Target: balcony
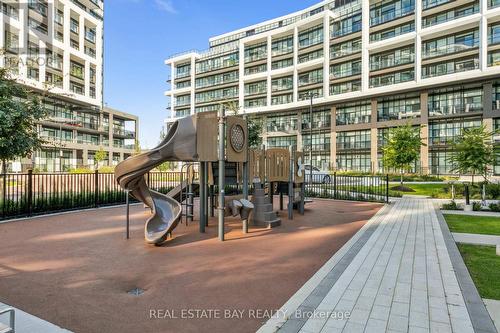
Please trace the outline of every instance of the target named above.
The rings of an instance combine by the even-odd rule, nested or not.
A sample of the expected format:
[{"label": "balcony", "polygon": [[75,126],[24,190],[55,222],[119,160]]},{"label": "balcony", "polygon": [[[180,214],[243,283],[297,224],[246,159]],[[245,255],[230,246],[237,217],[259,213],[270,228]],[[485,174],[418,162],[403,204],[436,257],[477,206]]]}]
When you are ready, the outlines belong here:
[{"label": "balcony", "polygon": [[85,39],[91,43],[95,44],[96,40],[96,34],[95,30],[91,29],[86,29],[85,32]]},{"label": "balcony", "polygon": [[436,7],[440,5],[454,1],[455,0],[423,0],[422,5],[423,10],[426,10],[431,8]]},{"label": "balcony", "polygon": [[450,62],[433,65],[424,66],[422,69],[422,78],[430,78],[445,75],[463,72],[473,70],[479,69],[479,58],[474,58],[455,62]]},{"label": "balcony", "polygon": [[382,15],[376,16],[370,18],[370,25],[371,27],[385,23],[414,13],[415,6],[413,4],[396,10],[395,9],[387,11],[385,11]]},{"label": "balcony", "polygon": [[459,43],[447,45],[443,45],[439,47],[426,49],[425,46],[422,54],[422,58],[428,58],[441,56],[456,53],[469,51],[479,46],[479,38],[474,38],[474,39],[467,41],[463,43]]},{"label": "balcony", "polygon": [[48,7],[47,8],[47,3],[44,1],[34,0],[30,0],[28,4],[28,8],[38,13],[44,17],[47,17]]},{"label": "balcony", "polygon": [[447,105],[437,108],[433,108],[429,107],[429,116],[442,116],[455,115],[467,113],[472,112],[482,112],[483,108],[482,104],[456,104],[454,105]]},{"label": "balcony", "polygon": [[303,149],[305,152],[314,151],[330,151],[330,148],[331,144],[330,143],[326,143],[312,144],[312,148],[310,143],[303,143]]},{"label": "balcony", "polygon": [[115,128],[117,127],[113,128],[113,135],[124,137],[128,139],[134,139],[135,137],[135,133],[134,131],[126,130],[122,128]]},{"label": "balcony", "polygon": [[361,21],[352,25],[344,27],[341,28],[332,32],[332,38],[336,38],[350,34],[360,31],[361,31],[362,27]]},{"label": "balcony", "polygon": [[333,80],[342,78],[361,74],[361,63],[360,65],[353,68],[344,69],[340,70],[334,70],[330,71],[330,79]]},{"label": "balcony", "polygon": [[415,58],[414,54],[410,54],[410,55],[398,57],[393,57],[385,59],[378,61],[370,60],[370,70],[374,71],[383,69],[393,67],[409,64],[414,62]]},{"label": "balcony", "polygon": [[337,149],[340,150],[347,150],[354,149],[358,150],[363,149],[370,149],[371,147],[370,142],[368,141],[362,141],[360,142],[338,142],[337,145]]},{"label": "balcony", "polygon": [[361,124],[370,123],[371,121],[371,115],[355,115],[341,116],[339,115],[336,120],[336,125],[338,126],[356,124]]}]

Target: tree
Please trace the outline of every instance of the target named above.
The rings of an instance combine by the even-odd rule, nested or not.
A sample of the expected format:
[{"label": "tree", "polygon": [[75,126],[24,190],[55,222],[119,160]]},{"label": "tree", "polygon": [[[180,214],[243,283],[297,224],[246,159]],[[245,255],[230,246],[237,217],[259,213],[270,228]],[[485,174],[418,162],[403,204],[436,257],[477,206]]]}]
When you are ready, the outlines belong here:
[{"label": "tree", "polygon": [[107,152],[104,151],[102,147],[100,147],[98,151],[97,150],[94,156],[94,162],[97,169],[99,167],[99,163],[107,159]]},{"label": "tree", "polygon": [[485,181],[487,181],[488,168],[495,162],[495,155],[492,142],[493,133],[487,131],[484,125],[476,128],[463,129],[460,136],[455,139],[451,144],[452,145],[453,153],[448,159],[452,166],[451,172],[457,172],[461,174],[472,174],[472,183],[474,183],[474,177],[476,174],[484,177]]},{"label": "tree", "polygon": [[386,145],[382,148],[384,165],[385,167],[400,170],[401,174],[401,187],[403,184],[403,179],[404,173],[410,171],[412,166],[418,159],[420,155],[420,150],[421,146],[425,146],[420,137],[420,127],[413,127],[409,122],[408,124],[390,129],[384,139],[387,141]]},{"label": "tree", "polygon": [[10,75],[8,69],[4,68],[0,68],[0,159],[2,163],[2,173],[6,174],[7,170],[6,165],[8,161],[29,156],[46,142],[38,136],[37,127],[37,123],[41,120],[47,117],[47,112],[42,103],[43,94],[38,94],[31,91],[16,82]]},{"label": "tree", "polygon": [[262,144],[262,121],[258,119],[253,118],[249,118],[248,121],[248,144],[249,148],[259,148]]}]

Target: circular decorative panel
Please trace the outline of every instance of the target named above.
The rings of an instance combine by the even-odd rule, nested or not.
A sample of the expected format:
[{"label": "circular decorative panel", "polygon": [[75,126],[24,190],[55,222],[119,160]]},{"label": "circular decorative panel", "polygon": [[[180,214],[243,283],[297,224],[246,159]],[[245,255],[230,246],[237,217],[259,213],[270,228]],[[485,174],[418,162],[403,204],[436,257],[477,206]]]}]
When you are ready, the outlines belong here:
[{"label": "circular decorative panel", "polygon": [[238,124],[236,124],[231,127],[230,132],[230,142],[233,149],[237,152],[241,152],[243,149],[245,145],[245,141],[246,139],[244,130],[242,126]]}]

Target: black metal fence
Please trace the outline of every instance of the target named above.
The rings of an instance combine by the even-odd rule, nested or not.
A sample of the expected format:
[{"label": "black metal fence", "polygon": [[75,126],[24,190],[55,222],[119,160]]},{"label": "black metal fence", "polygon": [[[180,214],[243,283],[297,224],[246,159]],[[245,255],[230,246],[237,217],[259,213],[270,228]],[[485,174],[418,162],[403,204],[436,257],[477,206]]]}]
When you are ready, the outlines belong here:
[{"label": "black metal fence", "polygon": [[[31,173],[0,175],[0,220],[79,209],[92,208],[103,206],[122,204],[126,203],[126,192],[117,184],[113,173],[96,173],[73,174],[67,173],[50,174],[46,173]],[[162,193],[166,193],[179,184],[183,175],[179,172],[156,172],[147,174],[146,179],[150,188]]]},{"label": "black metal fence", "polygon": [[344,200],[382,202],[389,202],[389,176],[357,176],[339,175],[335,174],[313,174],[312,178],[307,173],[305,176],[306,185],[305,186],[305,193],[307,197],[314,197]]},{"label": "black metal fence", "polygon": [[[29,173],[0,175],[0,220],[38,215],[57,212],[121,204],[126,203],[126,194],[115,181],[114,174],[97,172],[80,174],[60,173],[56,174],[40,173]],[[311,197],[364,201],[388,202],[388,177],[370,176],[341,176],[334,175],[313,175],[312,184],[306,175],[306,196]],[[186,179],[186,174],[179,172],[151,172],[146,175],[146,181],[150,188],[161,193],[168,193],[171,189],[180,184],[181,180]],[[242,193],[242,185],[226,185],[226,191],[228,195]],[[251,185],[248,193],[252,193]],[[213,190],[218,191],[217,185]]]}]

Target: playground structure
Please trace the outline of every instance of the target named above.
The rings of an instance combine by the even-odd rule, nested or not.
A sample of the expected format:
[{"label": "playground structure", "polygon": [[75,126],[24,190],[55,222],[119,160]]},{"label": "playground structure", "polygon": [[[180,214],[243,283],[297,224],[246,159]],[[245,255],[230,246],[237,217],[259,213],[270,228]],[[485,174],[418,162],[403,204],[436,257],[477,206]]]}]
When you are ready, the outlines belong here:
[{"label": "playground structure", "polygon": [[[152,215],[146,222],[144,231],[146,243],[158,245],[164,242],[181,221],[183,216],[188,220],[193,220],[194,192],[199,187],[199,231],[203,233],[208,223],[209,185],[211,202],[210,216],[214,216],[214,200],[217,195],[218,238],[224,242],[224,218],[231,215],[235,216],[240,215],[243,225],[243,232],[248,232],[248,221],[251,217],[252,225],[272,227],[279,226],[281,222],[272,205],[275,186],[279,189],[288,187],[289,204],[288,209],[288,218],[293,220],[293,206],[298,207],[300,212],[304,213],[304,174],[302,160],[302,153],[287,149],[248,149],[248,126],[245,118],[238,116],[227,116],[222,108],[219,113],[212,112],[202,113],[180,119],[176,121],[160,144],[151,151],[131,157],[119,164],[115,170],[116,180],[122,188],[151,209]],[[181,179],[179,185],[166,194],[159,193],[148,188],[144,175],[166,161],[185,162],[187,180]],[[229,170],[236,174],[236,183],[243,183],[243,194],[238,196],[225,197],[226,174]],[[248,200],[250,179],[254,186],[254,194],[251,201]],[[198,184],[194,178],[194,164],[198,164]],[[283,191],[280,191],[280,208],[283,209]],[[218,183],[218,193],[214,194],[213,185]],[[127,238],[128,236],[128,203],[127,205]],[[266,182],[268,195],[266,196]]]}]

